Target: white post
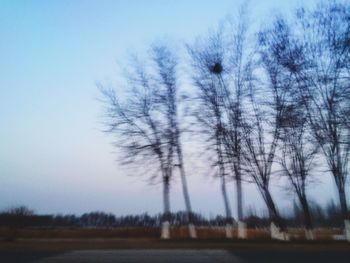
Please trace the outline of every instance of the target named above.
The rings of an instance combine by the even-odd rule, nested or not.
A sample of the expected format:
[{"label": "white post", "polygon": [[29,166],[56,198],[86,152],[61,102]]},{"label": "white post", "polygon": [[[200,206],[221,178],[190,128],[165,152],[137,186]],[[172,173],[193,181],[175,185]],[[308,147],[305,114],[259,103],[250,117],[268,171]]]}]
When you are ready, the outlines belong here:
[{"label": "white post", "polygon": [[161,234],[161,239],[169,239],[170,237],[170,225],[169,221],[166,221],[162,223]]},{"label": "white post", "polygon": [[271,221],[270,230],[271,234],[271,238],[274,239],[283,241],[287,241],[289,240],[289,236],[284,231],[280,231],[280,229],[272,222]]},{"label": "white post", "polygon": [[241,239],[246,239],[247,237],[247,230],[246,223],[242,222],[243,221],[238,221],[238,238]]},{"label": "white post", "polygon": [[350,242],[350,220],[346,219],[348,220],[344,220],[345,229],[344,230],[345,239],[349,242]]},{"label": "white post", "polygon": [[225,229],[226,238],[232,239],[233,237],[232,232],[233,228],[231,224],[226,224]]},{"label": "white post", "polygon": [[314,240],[314,236],[313,231],[314,230],[305,228],[304,230],[305,232],[305,236],[306,240]]},{"label": "white post", "polygon": [[197,235],[195,227],[193,224],[190,224],[188,225],[190,238],[194,238],[193,239],[197,238]]}]

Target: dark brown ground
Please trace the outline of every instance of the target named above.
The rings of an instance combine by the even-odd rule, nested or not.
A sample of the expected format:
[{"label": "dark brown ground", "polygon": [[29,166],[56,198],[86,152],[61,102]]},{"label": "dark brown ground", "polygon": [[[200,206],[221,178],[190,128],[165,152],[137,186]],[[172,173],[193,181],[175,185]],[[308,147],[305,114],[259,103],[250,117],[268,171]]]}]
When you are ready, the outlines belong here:
[{"label": "dark brown ground", "polygon": [[240,250],[271,251],[311,251],[315,252],[324,251],[350,251],[350,243],[343,241],[312,241],[314,242],[298,241],[283,242],[264,240],[266,241],[242,240],[232,240],[218,239],[196,240],[181,239],[173,240],[163,240],[152,238],[127,238],[129,239],[117,238],[102,239],[97,238],[91,239],[18,239],[14,241],[0,241],[0,250],[4,251],[17,250],[26,250],[33,251],[37,250],[44,251],[88,250],[92,249],[96,250],[101,249],[213,249]]},{"label": "dark brown ground", "polygon": [[290,242],[256,241],[247,241],[215,239],[207,240],[188,240],[182,239],[165,241],[153,238],[105,239],[49,239],[18,239],[14,241],[0,241],[0,263],[57,262],[68,263],[75,262],[88,263],[92,262],[105,263],[114,263],[123,262],[127,263],[158,262],[178,262],[182,263],[209,262],[253,263],[260,262],[275,263],[279,262],[284,263],[292,262],[305,263],[315,262],[320,263],[350,263],[350,243],[337,241],[309,242],[294,241]]},{"label": "dark brown ground", "polygon": [[42,263],[61,262],[68,263],[75,262],[88,263],[92,262],[107,263],[177,262],[183,263],[208,262],[252,263],[259,262],[275,263],[279,262],[284,263],[292,262],[305,263],[315,262],[320,263],[328,262],[333,263],[350,263],[350,243],[343,241],[335,241],[331,240],[332,235],[341,233],[339,229],[318,229],[316,235],[319,241],[308,242],[304,240],[302,230],[295,229],[289,232],[292,237],[292,241],[288,242],[271,241],[267,229],[249,229],[248,234],[249,240],[228,240],[224,238],[224,231],[216,228],[200,228],[198,232],[199,239],[193,240],[187,239],[187,228],[172,228],[172,240],[159,240],[159,229],[132,228],[110,229],[55,229],[0,229],[0,263],[24,263],[35,262]]}]

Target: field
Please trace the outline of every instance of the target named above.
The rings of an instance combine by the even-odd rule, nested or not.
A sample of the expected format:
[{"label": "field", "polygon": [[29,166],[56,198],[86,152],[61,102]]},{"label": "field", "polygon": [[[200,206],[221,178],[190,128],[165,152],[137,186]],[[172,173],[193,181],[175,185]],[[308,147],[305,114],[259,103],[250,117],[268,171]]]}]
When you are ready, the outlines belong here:
[{"label": "field", "polygon": [[235,238],[230,240],[224,238],[224,229],[211,227],[198,227],[198,240],[188,239],[187,227],[176,227],[171,229],[172,239],[163,241],[159,237],[161,231],[157,228],[135,228],[116,228],[106,229],[78,228],[32,229],[28,228],[20,229],[12,229],[4,228],[0,229],[0,262],[16,262],[20,263],[35,262],[41,263],[62,262],[66,263],[75,262],[94,262],[105,263],[126,262],[130,263],[157,262],[177,262],[190,263],[199,262],[203,263],[210,262],[249,262],[266,262],[270,263],[285,262],[319,262],[332,262],[331,259],[337,259],[333,262],[346,262],[350,255],[350,246],[349,242],[332,240],[332,235],[341,233],[340,229],[318,229],[314,232],[318,240],[311,242],[303,240],[303,231],[299,229],[290,229],[291,241],[287,242],[274,241],[270,239],[268,229],[248,229],[248,240],[239,240]]},{"label": "field", "polygon": [[[160,228],[128,227],[124,227],[122,228],[0,228],[0,239],[9,241],[19,239],[68,239],[101,238],[105,239],[114,238],[154,238],[156,239],[160,237]],[[198,239],[225,239],[225,230],[221,227],[196,227],[197,231]],[[315,229],[314,234],[317,240],[323,241],[328,240],[332,240],[333,235],[340,235],[343,231],[337,228],[329,229],[322,228],[320,229]],[[269,240],[270,236],[269,229],[262,228],[260,229],[247,229],[248,240]],[[189,238],[187,227],[171,227],[171,235],[172,239],[185,239]],[[304,230],[297,228],[287,230],[292,240],[304,240]],[[233,237],[237,236],[237,230],[233,230]]]},{"label": "field", "polygon": [[[160,240],[160,228],[151,228],[133,227],[131,228],[44,228],[24,228],[20,229],[12,228],[0,228],[0,250],[34,249],[39,250],[103,249],[171,249],[176,248],[187,249],[191,248],[212,249],[226,249],[252,247],[266,249],[270,249],[275,247],[287,249],[291,248],[290,244],[293,244],[294,250],[298,246],[302,247],[319,249],[323,247],[328,249],[334,247],[350,248],[349,244],[345,242],[333,240],[332,236],[341,234],[341,229],[316,229],[315,234],[316,240],[311,242],[306,241],[304,237],[304,233],[302,229],[289,229],[290,242],[281,242],[271,240],[268,229],[248,229],[248,236],[247,240],[239,240],[235,238],[229,240],[225,238],[225,233],[223,227],[197,227],[198,239],[189,239],[188,232],[186,227],[173,227],[171,230],[171,240]],[[233,230],[233,237],[237,236],[236,230]]]}]

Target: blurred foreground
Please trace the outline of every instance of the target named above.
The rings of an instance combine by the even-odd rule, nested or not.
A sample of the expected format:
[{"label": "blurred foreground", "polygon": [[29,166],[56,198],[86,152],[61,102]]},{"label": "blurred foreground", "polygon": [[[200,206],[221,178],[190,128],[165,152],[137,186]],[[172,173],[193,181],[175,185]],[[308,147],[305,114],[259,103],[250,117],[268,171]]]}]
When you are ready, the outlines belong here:
[{"label": "blurred foreground", "polygon": [[12,242],[0,242],[0,261],[21,263],[32,262],[42,263],[61,262],[67,263],[74,262],[82,262],[86,263],[93,262],[105,263],[118,262],[133,263],[150,262],[191,263],[200,262],[202,263],[211,262],[249,263],[260,262],[276,263],[279,262],[316,262],[320,263],[327,262],[348,262],[350,255],[350,248],[348,243],[338,241],[328,242],[293,242],[285,243],[268,241],[266,242],[227,240],[223,239],[219,240],[175,240],[143,239],[139,238],[137,239],[28,239],[23,239]]}]

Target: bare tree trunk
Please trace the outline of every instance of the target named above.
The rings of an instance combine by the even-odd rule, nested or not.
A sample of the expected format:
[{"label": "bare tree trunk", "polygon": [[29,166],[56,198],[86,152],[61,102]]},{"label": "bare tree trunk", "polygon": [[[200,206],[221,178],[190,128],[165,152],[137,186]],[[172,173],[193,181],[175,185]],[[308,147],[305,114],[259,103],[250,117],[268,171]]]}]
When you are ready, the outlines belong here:
[{"label": "bare tree trunk", "polygon": [[[339,199],[342,217],[344,221],[344,231],[346,239],[350,242],[350,221],[348,208],[347,204],[345,188],[347,175],[343,173],[342,166],[343,165],[340,150],[341,141],[338,135],[337,127],[334,127],[332,131],[333,142],[334,142],[332,149],[333,155],[332,157],[335,157],[335,159],[332,166],[335,167],[332,169],[334,179],[335,179],[338,190]],[[334,119],[332,125],[335,126],[336,121]]]},{"label": "bare tree trunk", "polygon": [[238,226],[238,238],[245,239],[247,238],[246,224],[243,221],[243,209],[242,205],[243,201],[242,190],[242,184],[240,171],[236,171],[236,186],[237,202],[237,206]]},{"label": "bare tree trunk", "polygon": [[243,209],[242,205],[243,201],[242,190],[242,184],[241,177],[239,173],[236,173],[236,185],[237,203],[237,213],[238,219],[239,221],[243,220]]},{"label": "bare tree trunk", "polygon": [[221,188],[224,201],[225,208],[227,221],[228,223],[232,223],[230,222],[232,218],[232,214],[228,198],[226,186],[226,179],[224,175],[221,180]]},{"label": "bare tree trunk", "polygon": [[286,229],[282,219],[281,218],[278,212],[276,207],[269,190],[265,188],[264,191],[264,195],[266,203],[268,207],[269,214],[271,219],[271,237],[272,239],[276,239],[284,241],[288,241],[288,237],[286,233]]},{"label": "bare tree trunk", "polygon": [[163,199],[164,211],[162,223],[161,236],[162,239],[169,239],[170,237],[170,185],[169,178],[167,175],[163,177]]},{"label": "bare tree trunk", "polygon": [[163,191],[164,205],[164,209],[165,219],[168,220],[169,220],[170,210],[170,188],[169,179],[167,176],[164,180],[163,185]]},{"label": "bare tree trunk", "polygon": [[225,209],[226,215],[226,224],[225,228],[226,238],[233,238],[232,231],[232,214],[230,206],[229,199],[227,194],[226,183],[226,179],[224,163],[222,151],[221,146],[221,142],[218,134],[217,136],[217,149],[218,159],[219,169],[221,181],[221,191],[223,196]]},{"label": "bare tree trunk", "polygon": [[180,172],[182,184],[182,189],[185,203],[188,220],[191,224],[192,222],[192,211],[190,199],[188,191],[187,180],[185,175],[185,171],[184,170],[183,165],[180,165]]},{"label": "bare tree trunk", "polygon": [[229,199],[227,194],[226,183],[226,178],[222,148],[221,149],[222,143],[220,138],[220,134],[222,130],[222,126],[219,117],[217,117],[217,121],[219,125],[218,124],[219,127],[216,133],[216,144],[218,160],[219,169],[219,173],[221,181],[221,191],[223,196],[226,215],[226,227],[225,225],[226,238],[232,238],[232,214],[230,206]]},{"label": "bare tree trunk", "polygon": [[179,141],[178,139],[177,146],[177,153],[179,161],[180,174],[182,185],[182,189],[186,208],[188,225],[190,238],[197,238],[197,234],[193,223],[193,217],[192,210],[189,193],[188,189],[186,176],[183,163],[183,158],[181,146]]},{"label": "bare tree trunk", "polygon": [[[161,104],[165,106],[168,126],[168,132],[167,137],[169,146],[168,155],[168,163],[170,176],[172,172],[173,162],[173,158],[177,158],[179,167],[182,186],[187,215],[187,222],[189,225],[190,238],[195,238],[196,234],[194,226],[192,223],[192,211],[184,166],[182,150],[180,139],[180,131],[178,121],[178,108],[177,91],[178,89],[176,72],[177,64],[177,58],[169,47],[163,45],[153,46],[154,61],[158,66],[160,73],[161,82],[164,86],[163,94],[160,97]],[[175,153],[177,157],[174,156]]]},{"label": "bare tree trunk", "polygon": [[225,225],[226,238],[233,238],[232,231],[232,214],[231,210],[227,193],[226,184],[226,180],[225,176],[222,176],[221,179],[221,188],[224,201],[225,208],[226,214],[226,227]]},{"label": "bare tree trunk", "polygon": [[308,203],[306,197],[300,197],[300,203],[301,203],[304,215],[305,232],[305,236],[307,240],[312,240],[314,239],[313,230],[313,226],[311,218],[311,216]]},{"label": "bare tree trunk", "polygon": [[276,224],[276,226],[280,228],[280,230],[285,230],[285,227],[279,215],[274,202],[271,195],[269,190],[268,189],[264,189],[264,193],[267,205],[268,205],[269,214],[272,222]]},{"label": "bare tree trunk", "polygon": [[236,199],[237,205],[237,218],[240,223],[243,219],[243,204],[242,187],[242,183],[241,162],[241,154],[242,154],[240,150],[238,150],[239,147],[238,142],[238,138],[237,133],[238,128],[236,126],[234,133],[235,133],[234,144],[234,151],[235,159],[233,162],[234,177],[236,185],[236,195],[237,201]]},{"label": "bare tree trunk", "polygon": [[349,216],[347,204],[346,195],[344,187],[339,187],[339,192],[338,190],[340,204],[342,217],[345,220],[349,219]]},{"label": "bare tree trunk", "polygon": [[305,225],[306,229],[312,230],[313,228],[312,219],[311,221],[311,216],[308,203],[306,199],[307,198],[302,198],[300,201],[302,205],[302,208],[304,213],[304,217]]},{"label": "bare tree trunk", "polygon": [[344,235],[347,241],[350,241],[350,222],[348,210],[347,204],[346,195],[344,187],[340,187],[338,193],[339,193],[339,197],[341,210],[342,217],[344,221]]}]

